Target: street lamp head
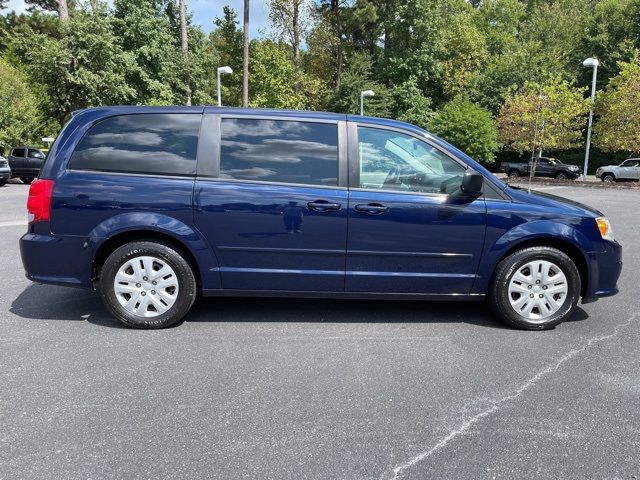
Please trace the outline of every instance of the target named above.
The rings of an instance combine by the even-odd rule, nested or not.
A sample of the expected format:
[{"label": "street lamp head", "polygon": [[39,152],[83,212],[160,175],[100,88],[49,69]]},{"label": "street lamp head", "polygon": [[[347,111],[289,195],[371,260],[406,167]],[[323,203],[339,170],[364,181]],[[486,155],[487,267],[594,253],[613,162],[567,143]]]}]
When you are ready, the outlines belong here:
[{"label": "street lamp head", "polygon": [[366,91],[362,91],[361,94],[364,97],[371,97],[375,96],[375,92],[372,90],[364,90]]},{"label": "street lamp head", "polygon": [[231,67],[227,66],[221,66],[223,67],[218,67],[217,72],[220,74],[229,74],[233,73],[233,71]]},{"label": "street lamp head", "polygon": [[583,66],[586,67],[595,67],[599,66],[599,62],[597,59],[593,58],[588,58],[583,61]]}]

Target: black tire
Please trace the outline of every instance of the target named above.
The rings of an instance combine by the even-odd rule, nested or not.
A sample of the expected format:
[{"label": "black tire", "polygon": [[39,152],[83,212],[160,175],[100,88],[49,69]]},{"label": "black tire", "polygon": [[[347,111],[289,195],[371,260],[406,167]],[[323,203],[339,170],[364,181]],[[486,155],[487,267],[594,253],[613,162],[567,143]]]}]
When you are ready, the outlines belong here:
[{"label": "black tire", "polygon": [[2,187],[7,184],[7,179],[3,178],[0,178],[0,187]]},{"label": "black tire", "polygon": [[569,178],[567,173],[563,172],[558,172],[555,176],[555,178],[561,180],[565,180]]},{"label": "black tire", "polygon": [[31,184],[34,179],[34,177],[20,177],[21,181],[25,184]]},{"label": "black tire", "polygon": [[[553,328],[570,317],[574,312],[581,293],[581,279],[577,268],[573,261],[564,253],[554,248],[538,246],[527,248],[514,252],[499,263],[496,269],[489,292],[488,301],[492,310],[501,320],[514,327],[527,330],[544,330]],[[565,274],[568,289],[565,301],[558,311],[542,321],[535,322],[517,313],[511,305],[509,299],[509,282],[518,269],[532,260],[547,260],[558,266]]]},{"label": "black tire", "polygon": [[616,180],[615,176],[611,173],[606,173],[601,176],[601,180],[604,182],[611,183],[616,181]]},{"label": "black tire", "polygon": [[520,172],[517,170],[510,170],[508,173],[508,177],[511,178],[519,178],[520,176]]},{"label": "black tire", "polygon": [[[195,300],[197,292],[197,286],[193,271],[188,261],[171,246],[155,241],[147,241],[143,240],[126,244],[113,251],[105,261],[100,272],[99,289],[104,304],[114,317],[126,326],[134,328],[153,329],[165,328],[180,322],[190,309]],[[174,270],[178,283],[178,293],[174,304],[163,314],[152,317],[143,317],[129,312],[119,303],[114,290],[114,280],[119,269],[131,259],[140,256],[153,256],[167,263]]]}]

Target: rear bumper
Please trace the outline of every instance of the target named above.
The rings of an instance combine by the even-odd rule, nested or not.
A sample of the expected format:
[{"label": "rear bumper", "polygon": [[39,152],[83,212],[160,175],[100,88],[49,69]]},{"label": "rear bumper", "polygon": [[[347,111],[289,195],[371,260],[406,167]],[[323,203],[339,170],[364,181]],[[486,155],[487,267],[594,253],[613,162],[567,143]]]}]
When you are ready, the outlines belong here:
[{"label": "rear bumper", "polygon": [[93,252],[87,241],[81,237],[61,236],[55,236],[48,234],[40,234],[29,232],[20,239],[20,252],[26,276],[32,282],[86,288],[92,288],[91,276]]},{"label": "rear bumper", "polygon": [[592,252],[590,255],[590,280],[583,297],[584,302],[592,301],[602,297],[606,297],[614,295],[618,293],[617,282],[621,273],[623,263],[622,260],[622,246],[616,242],[610,242],[606,241],[606,249],[602,252]]}]

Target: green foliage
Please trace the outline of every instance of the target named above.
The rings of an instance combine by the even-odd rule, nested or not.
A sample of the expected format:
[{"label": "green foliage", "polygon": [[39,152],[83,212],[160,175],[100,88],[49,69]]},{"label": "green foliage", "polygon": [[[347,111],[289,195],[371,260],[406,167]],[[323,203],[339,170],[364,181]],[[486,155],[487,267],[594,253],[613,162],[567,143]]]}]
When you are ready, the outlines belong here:
[{"label": "green foliage", "polygon": [[[216,28],[212,32],[209,36],[209,42],[211,46],[212,52],[217,64],[213,67],[212,72],[219,66],[229,66],[234,70],[234,75],[226,75],[222,80],[222,93],[225,105],[234,106],[240,106],[242,101],[242,52],[243,40],[242,31],[239,26],[236,12],[228,6],[223,7],[223,17],[215,19],[214,24]],[[213,81],[218,81],[214,77]]]},{"label": "green foliage", "polygon": [[475,159],[486,164],[494,163],[496,153],[499,147],[498,142],[498,130],[497,123],[493,118],[490,111],[475,104],[465,97],[456,97],[437,111],[429,123],[429,129],[468,154]]},{"label": "green foliage", "polygon": [[527,83],[522,90],[513,92],[502,107],[498,116],[499,132],[499,140],[505,144],[506,148],[522,153],[537,150],[553,150],[568,149],[578,146],[582,141],[582,135],[589,106],[588,99],[584,98],[585,89],[573,87],[566,81],[557,77],[549,80],[543,84]]},{"label": "green foliage", "polygon": [[0,152],[7,153],[10,148],[19,144],[27,143],[32,140],[36,139],[41,130],[41,117],[38,107],[39,107],[36,95],[31,91],[26,77],[16,68],[10,65],[4,60],[0,59]]},{"label": "green foliage", "polygon": [[250,58],[251,56],[249,81],[250,99],[250,105],[256,107],[299,109],[304,108],[304,96],[300,93],[296,93],[295,86],[295,67],[290,60],[289,48],[285,43],[267,40],[265,41],[253,41],[250,45]]},{"label": "green foliage", "polygon": [[606,151],[624,151],[634,154],[640,152],[640,58],[637,51],[631,62],[620,62],[620,73],[611,79],[605,90],[598,98],[596,109],[599,118],[594,129],[594,144]]},{"label": "green foliage", "polygon": [[28,27],[14,38],[11,47],[24,66],[32,81],[42,84],[53,105],[51,114],[62,123],[73,110],[93,105],[127,103],[135,102],[136,90],[127,81],[127,76],[135,67],[130,55],[123,51],[111,29],[112,18],[100,13],[77,12],[67,25],[61,26],[62,36],[58,38],[35,32]]},{"label": "green foliage", "polygon": [[400,85],[393,87],[389,92],[391,107],[391,117],[426,128],[432,115],[431,104],[431,100],[425,96],[419,88],[417,79],[413,76]]},{"label": "green foliage", "polygon": [[332,97],[329,104],[329,109],[339,112],[356,114],[360,112],[360,92],[366,90],[373,90],[376,96],[365,99],[365,114],[372,116],[388,117],[391,111],[388,90],[384,85],[373,80],[372,69],[372,59],[366,52],[354,52],[350,57],[348,63],[348,67],[344,72],[340,88]]},{"label": "green foliage", "polygon": [[[254,106],[359,112],[360,91],[374,89],[376,96],[365,100],[365,114],[400,119],[422,126],[431,126],[484,162],[491,162],[495,148],[486,109],[500,120],[501,148],[524,151],[533,146],[532,133],[545,149],[582,147],[586,118],[585,105],[586,89],[574,89],[571,85],[588,87],[592,69],[582,68],[582,59],[595,56],[600,62],[597,88],[602,93],[611,77],[611,84],[599,97],[594,138],[608,151],[637,148],[632,112],[638,111],[632,74],[628,74],[640,48],[640,0],[269,0],[272,26],[270,38],[253,38],[250,47],[249,101]],[[209,34],[188,21],[189,56],[181,53],[177,0],[68,1],[70,21],[60,22],[55,0],[27,0],[28,12],[21,14],[4,11],[0,18],[0,56],[20,74],[35,103],[37,112],[52,135],[75,109],[106,104],[182,104],[187,100],[186,79],[189,83],[193,104],[210,104],[216,95],[216,67],[230,65],[235,74],[223,76],[223,102],[234,107],[241,104],[242,34],[236,13],[227,6]],[[471,141],[480,129],[485,137],[476,143]],[[454,119],[462,123],[454,130]],[[542,88],[545,103],[539,99]]]}]

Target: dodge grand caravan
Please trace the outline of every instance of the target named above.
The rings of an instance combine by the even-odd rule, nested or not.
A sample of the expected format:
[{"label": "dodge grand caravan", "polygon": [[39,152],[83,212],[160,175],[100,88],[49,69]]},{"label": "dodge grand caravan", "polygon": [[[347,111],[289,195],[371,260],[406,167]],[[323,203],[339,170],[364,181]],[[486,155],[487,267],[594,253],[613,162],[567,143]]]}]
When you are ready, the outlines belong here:
[{"label": "dodge grand caravan", "polygon": [[78,111],[60,133],[37,179],[31,184],[28,201],[29,227],[19,244],[27,277],[35,282],[97,289],[109,311],[127,327],[160,328],[180,322],[198,296],[284,296],[461,300],[486,300],[499,318],[520,329],[549,329],[570,317],[581,296],[583,303],[616,294],[621,266],[621,246],[615,241],[609,221],[597,210],[554,196],[509,187],[461,151],[424,130],[402,122],[333,113],[205,107],[102,107]]}]

